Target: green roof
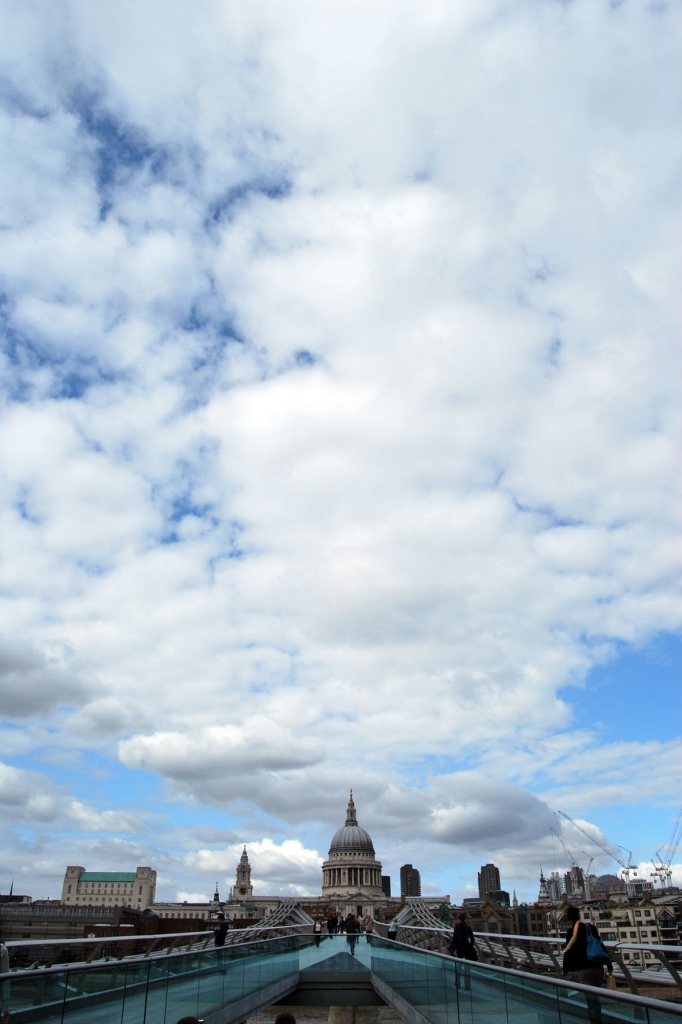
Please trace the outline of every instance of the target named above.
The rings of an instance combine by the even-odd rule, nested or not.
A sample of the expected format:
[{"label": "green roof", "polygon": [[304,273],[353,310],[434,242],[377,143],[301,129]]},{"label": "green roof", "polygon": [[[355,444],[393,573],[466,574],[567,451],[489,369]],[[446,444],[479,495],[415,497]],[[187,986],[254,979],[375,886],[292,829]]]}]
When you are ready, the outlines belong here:
[{"label": "green roof", "polygon": [[82,871],[79,876],[79,881],[108,882],[134,882],[136,879],[136,873],[126,872],[92,872]]}]

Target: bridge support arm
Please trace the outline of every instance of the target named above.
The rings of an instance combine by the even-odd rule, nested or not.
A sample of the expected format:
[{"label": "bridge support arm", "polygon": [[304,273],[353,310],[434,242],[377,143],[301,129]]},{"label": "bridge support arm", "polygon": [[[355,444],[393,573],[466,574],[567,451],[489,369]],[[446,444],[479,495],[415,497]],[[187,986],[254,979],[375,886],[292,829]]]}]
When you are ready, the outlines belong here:
[{"label": "bridge support arm", "polygon": [[298,972],[271,984],[260,990],[232,1003],[205,1017],[205,1024],[240,1024],[263,1009],[276,1003],[297,988],[300,976]]},{"label": "bridge support arm", "polygon": [[370,978],[372,986],[379,996],[389,1005],[393,1007],[402,1018],[410,1024],[430,1024],[432,1023],[388,985],[382,979],[372,972]]}]

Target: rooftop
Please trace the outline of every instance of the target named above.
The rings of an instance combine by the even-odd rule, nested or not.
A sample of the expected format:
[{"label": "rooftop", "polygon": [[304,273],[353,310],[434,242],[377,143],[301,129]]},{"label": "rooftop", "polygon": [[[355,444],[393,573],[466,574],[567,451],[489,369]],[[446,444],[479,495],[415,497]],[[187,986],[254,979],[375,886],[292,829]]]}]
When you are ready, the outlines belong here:
[{"label": "rooftop", "polygon": [[79,881],[106,882],[134,882],[136,879],[136,872],[94,872],[82,871],[79,876]]}]

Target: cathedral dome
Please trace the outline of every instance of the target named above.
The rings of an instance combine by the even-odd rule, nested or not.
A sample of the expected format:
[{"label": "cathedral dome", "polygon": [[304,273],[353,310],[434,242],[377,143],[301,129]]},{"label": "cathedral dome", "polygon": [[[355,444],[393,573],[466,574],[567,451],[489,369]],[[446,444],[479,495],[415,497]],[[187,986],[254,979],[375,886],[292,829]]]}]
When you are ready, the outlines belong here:
[{"label": "cathedral dome", "polygon": [[332,840],[329,851],[330,855],[335,852],[352,851],[375,854],[372,840],[367,831],[358,825],[355,809],[351,790],[345,825],[336,832]]}]

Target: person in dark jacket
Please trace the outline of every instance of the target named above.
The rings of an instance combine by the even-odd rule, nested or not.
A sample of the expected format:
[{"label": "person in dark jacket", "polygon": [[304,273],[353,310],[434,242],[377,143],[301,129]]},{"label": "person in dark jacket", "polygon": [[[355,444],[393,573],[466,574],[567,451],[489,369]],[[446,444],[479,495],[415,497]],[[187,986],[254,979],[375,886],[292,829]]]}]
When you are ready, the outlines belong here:
[{"label": "person in dark jacket", "polygon": [[[4,981],[0,983],[0,1018],[3,1022],[3,1024],[9,1020],[10,1008],[10,981]],[[8,974],[10,970],[9,961],[9,952],[5,943],[0,940],[0,974]]]},{"label": "person in dark jacket", "polygon": [[604,984],[604,971],[603,966],[590,964],[587,958],[587,941],[588,927],[595,938],[600,938],[598,930],[595,925],[583,923],[580,919],[580,910],[575,907],[568,907],[566,914],[569,924],[566,936],[567,944],[563,951],[563,975],[575,974],[579,983],[599,987]]},{"label": "person in dark jacket", "polygon": [[214,943],[216,947],[220,947],[224,946],[227,932],[229,928],[229,923],[225,920],[225,916],[221,911],[216,915],[217,919],[217,922],[213,929],[214,935]]},{"label": "person in dark jacket", "polygon": [[[566,913],[569,924],[566,935],[567,944],[563,951],[563,966],[562,971],[564,976],[574,975],[581,984],[597,987],[602,987],[604,983],[604,966],[591,964],[587,957],[587,943],[588,929],[596,938],[600,938],[597,926],[580,921],[580,909],[570,906]],[[586,995],[588,1014],[591,1024],[601,1024],[602,1018],[601,1004],[598,995]],[[609,965],[609,974],[613,966]]]},{"label": "person in dark jacket", "polygon": [[354,956],[355,950],[355,945],[360,929],[357,919],[353,915],[349,913],[345,921],[345,930],[347,937],[347,942],[350,947],[351,955]]},{"label": "person in dark jacket", "polygon": [[449,947],[449,951],[459,958],[475,961],[478,961],[478,953],[475,944],[474,934],[473,931],[466,921],[466,913],[459,913],[459,920],[455,925],[451,942]]}]

